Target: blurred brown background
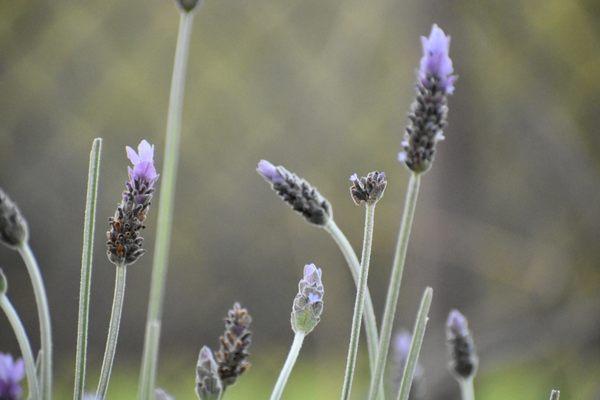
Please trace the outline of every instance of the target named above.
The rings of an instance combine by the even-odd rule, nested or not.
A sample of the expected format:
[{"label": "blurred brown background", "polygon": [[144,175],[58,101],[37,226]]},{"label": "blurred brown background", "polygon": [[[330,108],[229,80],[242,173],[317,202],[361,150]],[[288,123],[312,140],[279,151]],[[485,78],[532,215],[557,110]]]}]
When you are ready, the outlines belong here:
[{"label": "blurred brown background", "polygon": [[[254,367],[231,392],[230,398],[266,398],[290,343],[289,312],[303,264],[312,261],[323,267],[326,298],[324,319],[308,340],[286,398],[335,398],[339,395],[355,292],[340,253],[328,236],[288,210],[255,172],[256,162],[263,157],[305,176],[332,202],[336,220],[359,252],[364,214],[348,197],[348,175],[381,169],[389,176],[388,190],[377,212],[370,285],[377,310],[382,310],[408,173],[396,160],[421,51],[419,39],[435,21],[452,36],[451,55],[460,78],[450,104],[449,126],[434,166],[423,181],[401,296],[398,326],[412,327],[420,294],[427,284],[436,292],[422,355],[428,383],[427,399],[456,399],[459,391],[446,369],[443,325],[449,308],[459,307],[469,318],[481,358],[478,391],[480,399],[543,399],[552,386],[560,387],[566,399],[600,399],[600,107],[600,6],[595,0],[434,1],[430,0],[207,0],[196,17],[190,59],[172,248],[163,333],[160,384],[183,399],[193,399],[193,367],[201,344],[216,345],[224,314],[236,299],[254,314]],[[115,275],[105,256],[103,235],[126,178],[125,145],[135,145],[143,137],[156,144],[161,168],[168,93],[178,18],[174,5],[168,0],[93,1],[39,0],[0,3],[0,185],[17,201],[30,223],[32,245],[42,265],[54,318],[58,378],[63,382],[65,399],[72,382],[87,159],[93,137],[104,137],[94,271],[91,331],[90,388],[101,359]],[[143,337],[157,208],[153,209],[146,233],[147,255],[130,270],[112,397],[133,398]],[[29,282],[19,258],[6,248],[0,248],[0,264],[9,278],[10,292],[37,348],[37,322]],[[0,351],[18,352],[14,337],[1,318]],[[366,354],[362,353],[359,385],[367,377]],[[359,387],[354,398],[364,398]]]}]

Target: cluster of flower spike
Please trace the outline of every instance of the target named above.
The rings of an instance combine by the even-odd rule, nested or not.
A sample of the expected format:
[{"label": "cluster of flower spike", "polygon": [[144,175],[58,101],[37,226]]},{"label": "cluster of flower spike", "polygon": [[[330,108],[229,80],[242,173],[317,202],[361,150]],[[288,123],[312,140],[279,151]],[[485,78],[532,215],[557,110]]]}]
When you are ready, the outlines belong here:
[{"label": "cluster of flower spike", "polygon": [[450,37],[446,35],[438,26],[434,25],[428,38],[422,37],[423,55],[418,73],[417,96],[412,106],[408,117],[409,121],[404,139],[402,143],[403,150],[399,153],[399,160],[407,165],[412,171],[419,173],[427,171],[430,167],[434,157],[436,143],[444,138],[443,131],[446,125],[448,109],[447,104],[447,96],[453,93],[456,77],[453,73],[452,61],[449,56]]},{"label": "cluster of flower spike", "polygon": [[225,317],[225,330],[220,339],[220,349],[214,354],[209,347],[203,346],[200,352],[196,372],[196,390],[198,397],[202,400],[218,399],[224,389],[234,384],[239,376],[243,374],[250,366],[248,359],[251,342],[251,335],[250,327],[252,319],[248,311],[236,302]]},{"label": "cluster of flower spike", "polygon": [[139,144],[137,153],[132,148],[127,147],[127,155],[133,166],[128,168],[129,178],[126,184],[126,189],[123,193],[122,200],[115,213],[114,217],[109,218],[109,230],[107,234],[107,252],[109,260],[116,265],[129,265],[135,263],[146,251],[142,248],[143,238],[139,232],[145,227],[144,222],[149,209],[154,191],[154,185],[158,178],[153,159],[154,153],[154,147],[144,140]]}]

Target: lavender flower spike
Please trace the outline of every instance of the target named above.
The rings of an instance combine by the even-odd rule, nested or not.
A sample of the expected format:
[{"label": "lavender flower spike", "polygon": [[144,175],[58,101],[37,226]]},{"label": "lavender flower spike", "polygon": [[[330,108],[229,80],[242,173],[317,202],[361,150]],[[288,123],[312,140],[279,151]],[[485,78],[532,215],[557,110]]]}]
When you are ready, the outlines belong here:
[{"label": "lavender flower spike", "polygon": [[436,143],[444,139],[443,131],[447,123],[447,96],[453,93],[456,79],[449,53],[450,37],[446,35],[437,25],[433,25],[429,38],[422,37],[423,55],[421,59],[416,88],[417,94],[408,116],[409,120],[404,139],[401,144],[402,150],[398,156],[399,161],[404,162],[414,173],[421,173],[427,171],[433,162]]},{"label": "lavender flower spike", "polygon": [[122,200],[113,217],[109,219],[110,229],[107,233],[107,252],[109,260],[116,265],[132,264],[142,256],[145,251],[142,247],[143,238],[139,232],[146,227],[144,223],[149,210],[154,192],[154,186],[159,176],[156,171],[154,164],[154,146],[144,140],[139,143],[137,152],[130,147],[126,147],[127,156],[133,165],[128,168],[129,179],[126,183],[126,189],[123,193]]},{"label": "lavender flower spike", "polygon": [[322,271],[313,264],[307,264],[304,268],[303,278],[299,282],[299,291],[294,300],[291,317],[292,329],[297,333],[301,333],[305,335],[311,332],[319,322],[323,309],[323,302],[324,288],[322,282]]},{"label": "lavender flower spike", "polygon": [[196,391],[197,395],[200,400],[218,400],[222,393],[223,387],[219,375],[217,362],[215,360],[211,349],[206,346],[203,346],[199,354],[196,370]]},{"label": "lavender flower spike", "polygon": [[352,185],[350,188],[351,197],[357,206],[363,203],[371,204],[375,204],[382,198],[387,185],[386,176],[384,172],[374,171],[368,174],[367,176],[359,178],[357,174],[353,174],[350,178]]},{"label": "lavender flower spike", "polygon": [[225,332],[220,338],[220,347],[215,356],[218,366],[218,372],[224,389],[234,384],[239,376],[243,374],[251,365],[248,359],[252,336],[250,329],[252,318],[247,309],[243,308],[237,301],[228,312],[225,322]]},{"label": "lavender flower spike", "polygon": [[449,366],[451,371],[459,381],[472,378],[476,372],[478,364],[478,360],[472,336],[469,330],[467,319],[457,310],[452,310],[449,314],[446,326],[446,332],[449,355]]},{"label": "lavender flower spike", "polygon": [[18,400],[21,398],[22,392],[21,382],[25,375],[25,368],[23,359],[14,360],[12,355],[0,353],[0,399],[5,400]]},{"label": "lavender flower spike", "polygon": [[271,184],[273,190],[287,203],[296,211],[305,217],[307,221],[319,226],[325,226],[332,216],[332,211],[329,202],[309,183],[286,169],[282,166],[276,166],[265,160],[261,160],[258,164],[257,171],[265,180]]}]

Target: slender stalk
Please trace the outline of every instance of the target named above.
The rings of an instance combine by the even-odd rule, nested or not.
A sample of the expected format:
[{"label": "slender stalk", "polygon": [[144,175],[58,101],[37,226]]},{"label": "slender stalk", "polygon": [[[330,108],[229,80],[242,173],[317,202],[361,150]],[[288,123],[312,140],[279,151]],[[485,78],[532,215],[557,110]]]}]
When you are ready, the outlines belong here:
[{"label": "slender stalk", "polygon": [[[359,286],[359,277],[361,269],[358,259],[351,245],[345,235],[339,228],[333,219],[330,219],[325,228],[325,229],[332,237],[341,251],[348,265],[349,269],[358,289]],[[374,372],[376,358],[378,350],[378,338],[377,325],[372,300],[368,286],[365,292],[365,306],[363,316],[366,334],[371,372]]]},{"label": "slender stalk", "polygon": [[105,351],[101,371],[100,378],[97,389],[96,396],[99,400],[104,400],[106,395],[110,378],[116,350],[122,312],[126,282],[126,265],[116,265],[116,274],[115,287],[110,321],[109,326]]},{"label": "slender stalk", "polygon": [[296,333],[287,358],[271,395],[270,400],[279,400],[282,396],[285,387],[289,377],[295,364],[302,346],[305,336],[305,334],[301,332]]},{"label": "slender stalk", "polygon": [[81,400],[84,394],[85,382],[87,347],[91,284],[93,252],[97,196],[102,145],[102,138],[96,138],[93,142],[89,161],[86,203],[84,223],[81,274],[79,304],[76,357],[75,369],[74,400]]},{"label": "slender stalk", "polygon": [[12,327],[17,339],[24,361],[28,384],[29,398],[34,399],[41,399],[38,382],[36,371],[36,364],[30,344],[29,340],[24,327],[15,309],[6,295],[0,295],[0,306],[5,313]]},{"label": "slender stalk", "polygon": [[[417,315],[410,347],[399,390],[397,400],[408,400],[422,344],[428,319],[428,314],[432,299],[433,292],[432,288],[428,287],[423,294],[420,306]],[[475,400],[471,398],[470,400]]]},{"label": "slender stalk", "polygon": [[355,303],[347,361],[341,399],[345,400],[349,399],[355,370],[360,336],[361,322],[364,309],[366,293],[372,243],[374,223],[375,204],[366,204],[365,211],[365,222],[362,254],[361,258],[360,273]]},{"label": "slender stalk", "polygon": [[371,378],[368,400],[374,400],[381,387],[385,368],[397,305],[410,234],[412,224],[414,216],[420,183],[420,175],[413,173],[409,180],[405,203],[394,260],[387,295],[381,329],[375,371]]},{"label": "slender stalk", "polygon": [[560,396],[560,391],[558,390],[552,390],[550,396],[550,400],[559,400]]},{"label": "slender stalk", "polygon": [[52,398],[52,342],[51,321],[47,297],[40,270],[34,255],[28,242],[24,242],[17,249],[25,264],[31,279],[37,306],[40,326],[41,346],[41,369],[40,384],[42,395],[42,399],[49,400]]},{"label": "slender stalk", "polygon": [[177,170],[180,142],[185,80],[194,12],[181,12],[180,21],[170,94],[166,134],[165,151],[163,163],[158,211],[158,217],[151,283],[144,348],[140,381],[140,399],[147,400],[152,398],[154,392],[160,334],[160,325],[164,295],[172,225]]},{"label": "slender stalk", "polygon": [[474,386],[473,377],[468,378],[459,380],[459,384],[461,393],[461,399],[464,400],[475,400],[474,390]]}]

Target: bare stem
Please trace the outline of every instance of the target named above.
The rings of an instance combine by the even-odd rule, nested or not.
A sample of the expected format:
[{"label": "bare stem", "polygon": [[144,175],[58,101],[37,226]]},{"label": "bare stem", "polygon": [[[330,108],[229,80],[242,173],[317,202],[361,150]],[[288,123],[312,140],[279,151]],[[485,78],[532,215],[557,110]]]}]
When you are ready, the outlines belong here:
[{"label": "bare stem", "polygon": [[148,400],[154,397],[154,392],[160,336],[160,330],[171,235],[177,170],[181,132],[185,80],[194,12],[181,12],[180,21],[170,94],[166,133],[166,137],[158,211],[158,217],[155,247],[147,318],[145,339],[140,380],[139,396],[140,400]]},{"label": "bare stem", "polygon": [[463,379],[459,380],[459,384],[461,393],[461,399],[464,400],[475,400],[474,390],[474,386],[473,377],[469,377],[471,378]]},{"label": "bare stem", "polygon": [[40,383],[42,395],[42,399],[49,400],[52,398],[52,342],[51,321],[47,297],[41,274],[35,257],[28,242],[24,242],[17,249],[23,260],[26,265],[32,283],[38,311],[41,341],[41,372]]},{"label": "bare stem", "polygon": [[6,295],[0,295],[0,306],[5,313],[12,327],[15,334],[24,360],[26,373],[28,382],[29,398],[34,399],[41,399],[36,371],[36,365],[30,343],[24,327],[16,311]]},{"label": "bare stem", "polygon": [[81,400],[84,394],[85,384],[86,364],[89,316],[92,270],[96,209],[102,142],[102,138],[97,138],[93,141],[89,163],[86,202],[84,221],[83,243],[82,256],[78,319],[76,356],[75,373],[74,394],[73,396],[74,400]]},{"label": "bare stem", "polygon": [[344,380],[341,397],[342,400],[347,400],[350,396],[355,369],[359,344],[361,324],[367,290],[367,284],[373,235],[374,221],[375,204],[367,204],[365,211],[365,220],[363,246],[361,260],[359,281],[357,287],[357,291],[353,316],[350,340],[349,346]]},{"label": "bare stem", "polygon": [[126,283],[126,265],[116,265],[116,274],[114,294],[110,322],[108,331],[105,351],[96,396],[100,400],[105,399],[112,370],[117,345],[124,298]]},{"label": "bare stem", "polygon": [[410,178],[407,192],[393,265],[387,295],[381,329],[375,371],[372,375],[371,379],[368,400],[374,400],[381,388],[392,332],[399,294],[410,234],[416,206],[420,182],[420,175],[413,173]]},{"label": "bare stem", "polygon": [[305,334],[301,332],[296,333],[287,358],[285,362],[270,398],[270,400],[280,400],[289,377],[295,364],[302,346],[305,336]]}]

